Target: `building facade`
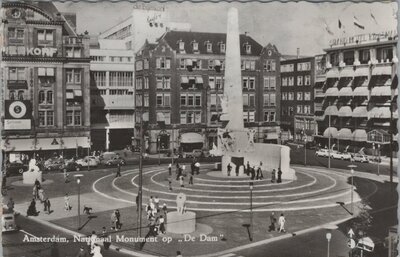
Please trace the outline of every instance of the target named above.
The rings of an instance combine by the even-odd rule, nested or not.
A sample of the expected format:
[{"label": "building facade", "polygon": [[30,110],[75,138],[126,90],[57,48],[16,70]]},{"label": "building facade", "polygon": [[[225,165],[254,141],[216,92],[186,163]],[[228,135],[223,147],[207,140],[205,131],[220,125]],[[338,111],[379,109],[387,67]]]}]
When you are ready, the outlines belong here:
[{"label": "building facade", "polygon": [[398,94],[396,69],[398,64],[398,59],[396,50],[397,34],[394,30],[381,33],[360,35],[330,41],[330,48],[326,49],[326,80],[315,88],[320,92],[318,97],[322,99],[322,108],[316,115],[318,126],[319,143],[323,146],[327,146],[329,137],[334,149],[345,150],[355,152],[362,150],[366,153],[374,155],[379,151],[384,155],[397,150],[397,130],[396,125],[398,118],[396,98]]},{"label": "building facade", "polygon": [[25,153],[30,155],[34,152],[46,155],[55,153],[73,155],[83,153],[83,148],[90,148],[90,96],[89,85],[90,81],[89,72],[89,37],[85,35],[77,35],[75,31],[74,16],[69,13],[68,20],[49,2],[8,2],[2,4],[4,45],[1,64],[3,85],[2,100],[2,127],[3,151],[14,154]]},{"label": "building facade", "polygon": [[281,62],[281,109],[281,125],[282,133],[287,133],[293,135],[293,140],[300,142],[311,142],[315,139],[313,137],[315,133],[314,108],[314,102],[315,61],[314,57],[304,57],[296,56],[294,57],[285,57]]},{"label": "building facade", "polygon": [[[186,152],[194,149],[211,148],[217,141],[217,128],[223,124],[218,120],[222,110],[220,98],[223,94],[224,82],[224,66],[226,34],[215,33],[168,31],[155,44],[147,43],[136,54],[135,73],[136,107],[137,111],[136,122],[138,128],[141,116],[146,119],[146,147],[149,152],[176,150]],[[275,46],[269,45],[264,48],[247,35],[240,35],[242,65],[242,78],[245,126],[257,129],[256,141],[277,142],[279,129],[276,109],[279,104],[279,63],[280,56]]]}]

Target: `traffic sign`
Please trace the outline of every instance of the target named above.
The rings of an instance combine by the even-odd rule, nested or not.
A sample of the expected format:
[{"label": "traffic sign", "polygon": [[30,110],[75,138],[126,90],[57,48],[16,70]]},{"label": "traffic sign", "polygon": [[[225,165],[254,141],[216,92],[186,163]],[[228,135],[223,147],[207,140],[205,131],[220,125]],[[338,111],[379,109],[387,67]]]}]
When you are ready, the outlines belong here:
[{"label": "traffic sign", "polygon": [[350,239],[347,241],[347,245],[350,249],[354,249],[356,245],[355,240],[354,239]]},{"label": "traffic sign", "polygon": [[355,235],[354,231],[350,228],[348,232],[349,237],[351,238]]}]

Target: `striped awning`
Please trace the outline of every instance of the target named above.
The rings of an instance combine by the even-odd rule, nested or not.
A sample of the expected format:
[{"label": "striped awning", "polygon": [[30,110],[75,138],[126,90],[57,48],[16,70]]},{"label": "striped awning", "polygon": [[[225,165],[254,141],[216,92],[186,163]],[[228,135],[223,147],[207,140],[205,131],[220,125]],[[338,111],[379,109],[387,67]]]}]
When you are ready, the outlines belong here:
[{"label": "striped awning", "polygon": [[389,119],[391,114],[390,113],[390,108],[388,107],[373,107],[368,113],[368,117],[369,119],[374,118],[385,119]]},{"label": "striped awning", "polygon": [[320,88],[324,86],[325,82],[326,81],[317,81],[316,83],[315,81],[314,88]]},{"label": "striped awning", "polygon": [[355,71],[354,76],[357,77],[363,76],[368,77],[369,73],[369,68],[367,67],[357,67],[357,69]]},{"label": "striped awning", "polygon": [[339,74],[340,76],[340,78],[347,77],[354,77],[355,73],[352,67],[348,68],[347,67],[343,69],[342,69]]},{"label": "striped awning", "polygon": [[351,87],[344,87],[340,89],[339,93],[339,97],[349,97],[353,96],[353,92]]},{"label": "striped awning", "polygon": [[374,87],[371,92],[371,96],[391,96],[391,87],[389,86],[377,86],[379,87]]},{"label": "striped awning", "polygon": [[181,79],[181,83],[184,84],[188,84],[189,82],[189,80],[187,76],[182,76]]},{"label": "striped awning", "polygon": [[385,65],[383,66],[379,66],[375,67],[372,71],[372,76],[383,75],[391,75],[392,71],[392,67],[389,65]]},{"label": "striped awning", "polygon": [[323,134],[324,137],[327,138],[331,137],[332,138],[337,138],[337,132],[338,134],[337,128],[333,127],[330,127],[326,129]]},{"label": "striped awning", "polygon": [[369,92],[368,87],[358,87],[356,88],[355,88],[353,92],[353,96],[368,96]]},{"label": "striped awning", "polygon": [[341,140],[352,140],[353,136],[351,130],[347,128],[343,128],[341,129],[340,129],[337,135],[337,138]]},{"label": "striped awning", "polygon": [[356,107],[353,111],[353,117],[358,118],[364,118],[368,117],[368,113],[367,108],[366,106],[360,106]]},{"label": "striped awning", "polygon": [[339,109],[338,116],[341,117],[352,117],[352,112],[353,114],[351,107],[349,106],[343,106]]},{"label": "striped awning", "polygon": [[368,119],[375,118],[375,117],[379,117],[379,107],[373,107],[372,109],[368,111]]},{"label": "striped awning", "polygon": [[339,93],[338,88],[334,87],[330,88],[329,87],[326,91],[325,95],[328,96],[330,96],[335,97],[339,95]]},{"label": "striped awning", "polygon": [[328,106],[325,110],[324,115],[326,115],[337,116],[338,114],[338,110],[336,106]]},{"label": "striped awning", "polygon": [[358,142],[363,142],[367,141],[367,134],[365,130],[361,129],[356,129],[352,134],[352,140]]},{"label": "striped awning", "polygon": [[339,73],[338,69],[333,68],[331,69],[327,72],[327,73],[326,77],[329,78],[337,78],[339,77]]}]

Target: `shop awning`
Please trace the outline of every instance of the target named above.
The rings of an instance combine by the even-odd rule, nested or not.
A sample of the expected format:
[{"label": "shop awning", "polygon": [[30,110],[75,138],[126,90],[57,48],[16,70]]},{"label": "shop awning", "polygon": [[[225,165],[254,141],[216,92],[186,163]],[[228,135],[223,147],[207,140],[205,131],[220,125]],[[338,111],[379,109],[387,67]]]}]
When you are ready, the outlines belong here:
[{"label": "shop awning", "polygon": [[186,59],[185,62],[186,66],[192,66],[193,64],[193,63],[192,59]]},{"label": "shop awning", "polygon": [[333,68],[331,69],[327,72],[327,73],[326,77],[329,78],[337,78],[339,77],[339,73],[338,69]]},{"label": "shop awning", "polygon": [[315,82],[314,87],[315,88],[320,88],[324,86],[325,82],[326,81],[320,81],[318,82],[319,81]]},{"label": "shop awning", "polygon": [[367,108],[366,106],[360,106],[356,107],[353,111],[353,115],[352,116],[356,118],[364,118],[368,117],[368,113]]},{"label": "shop awning", "polygon": [[373,107],[372,109],[368,111],[368,119],[379,117],[379,107]]},{"label": "shop awning", "polygon": [[340,129],[337,135],[337,137],[341,140],[352,140],[353,136],[351,130],[347,128],[343,128],[341,129]]},{"label": "shop awning", "polygon": [[200,76],[196,76],[195,79],[195,83],[198,84],[203,84],[203,78]]},{"label": "shop awning", "polygon": [[377,86],[379,87],[374,87],[371,92],[371,96],[391,96],[391,87],[389,86]]},{"label": "shop awning", "polygon": [[338,110],[336,106],[328,106],[325,110],[324,115],[326,115],[337,116],[338,114]]},{"label": "shop awning", "polygon": [[367,67],[357,67],[357,69],[355,71],[354,76],[357,77],[363,76],[368,77],[369,73],[369,68]]},{"label": "shop awning", "polygon": [[188,84],[189,82],[189,80],[187,76],[182,76],[181,79],[181,83],[184,84]]},{"label": "shop awning", "polygon": [[191,133],[187,133],[181,134],[180,138],[180,142],[183,143],[201,143],[205,140],[203,140],[203,136],[197,133],[189,132]]},{"label": "shop awning", "polygon": [[332,138],[337,138],[337,134],[338,132],[336,128],[334,127],[330,127],[326,129],[323,134],[324,137],[327,138],[331,137]]},{"label": "shop awning", "polygon": [[339,74],[340,76],[340,78],[347,77],[354,77],[355,73],[352,67],[347,67],[343,69],[342,69]]},{"label": "shop awning", "polygon": [[393,119],[398,119],[399,114],[397,108],[393,113]]},{"label": "shop awning", "polygon": [[353,92],[353,96],[368,96],[369,94],[369,92],[368,87],[359,87],[355,88]]},{"label": "shop awning", "polygon": [[390,111],[389,107],[373,107],[368,113],[368,117],[371,118],[388,119],[390,118]]},{"label": "shop awning", "polygon": [[20,139],[8,139],[6,144],[4,140],[2,143],[3,149],[7,152],[29,151],[42,150],[55,150],[72,149],[76,149],[77,147],[88,148],[89,146],[89,139],[86,137],[53,137],[49,138],[38,138],[35,140],[34,138]]},{"label": "shop awning", "polygon": [[365,130],[361,129],[356,129],[352,134],[352,140],[358,142],[363,142],[367,141],[367,134]]},{"label": "shop awning", "polygon": [[372,71],[372,76],[381,75],[391,75],[392,71],[392,67],[388,65],[383,65],[385,66],[379,66],[375,67]]},{"label": "shop awning", "polygon": [[339,111],[338,114],[339,117],[352,117],[352,110],[350,106],[342,106]]},{"label": "shop awning", "polygon": [[344,87],[340,89],[339,93],[339,97],[349,97],[353,96],[353,92],[351,87]]},{"label": "shop awning", "polygon": [[330,88],[329,87],[326,91],[325,95],[328,96],[334,97],[339,95],[339,93],[338,88],[334,87]]}]

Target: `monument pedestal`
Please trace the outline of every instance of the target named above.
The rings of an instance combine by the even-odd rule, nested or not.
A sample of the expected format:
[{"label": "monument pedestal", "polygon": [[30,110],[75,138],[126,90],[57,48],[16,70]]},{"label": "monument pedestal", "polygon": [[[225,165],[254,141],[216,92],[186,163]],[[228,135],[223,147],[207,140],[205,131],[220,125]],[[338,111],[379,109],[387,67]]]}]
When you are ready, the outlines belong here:
[{"label": "monument pedestal", "polygon": [[186,212],[182,214],[178,212],[174,211],[175,212],[171,212],[167,213],[167,219],[166,228],[167,232],[171,233],[180,234],[187,234],[192,233],[195,231],[196,227],[196,214],[193,212]]},{"label": "monument pedestal", "polygon": [[40,182],[42,182],[42,172],[40,171],[25,171],[27,172],[23,172],[23,184],[27,184],[34,185],[35,181],[38,180]]}]

